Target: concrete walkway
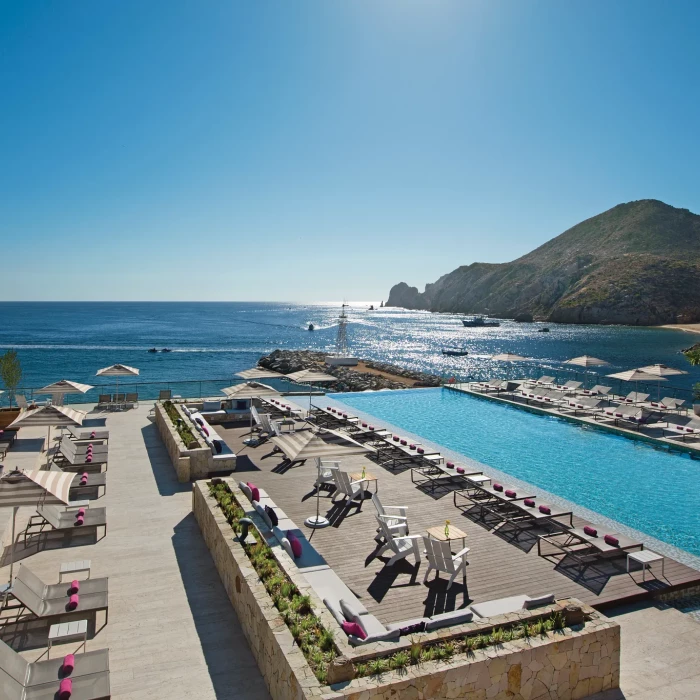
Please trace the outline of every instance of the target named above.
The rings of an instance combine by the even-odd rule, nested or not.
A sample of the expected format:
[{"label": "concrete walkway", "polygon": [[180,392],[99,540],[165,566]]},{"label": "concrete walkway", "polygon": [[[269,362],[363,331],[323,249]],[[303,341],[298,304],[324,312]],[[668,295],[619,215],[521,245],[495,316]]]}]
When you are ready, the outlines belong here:
[{"label": "concrete walkway", "polygon": [[[47,582],[57,582],[59,564],[63,561],[91,558],[93,577],[109,576],[109,623],[101,630],[104,616],[98,615],[96,636],[88,641],[88,649],[110,648],[112,698],[162,700],[179,698],[263,700],[270,697],[192,514],[190,485],[179,485],[155,427],[148,418],[149,404],[123,413],[90,414],[88,418],[105,417],[110,436],[107,494],[93,505],[107,507],[109,529],[106,537],[91,544],[58,542],[35,553],[29,552],[23,562]],[[6,469],[35,467],[45,429],[23,429],[17,450],[10,451],[4,462]],[[8,526],[5,533],[0,581],[6,581],[9,573],[8,547],[10,539]],[[45,657],[45,645],[23,652],[28,659]],[[77,644],[56,645],[52,658],[76,649]],[[22,508],[18,517],[18,532],[31,514],[31,508]]]}]

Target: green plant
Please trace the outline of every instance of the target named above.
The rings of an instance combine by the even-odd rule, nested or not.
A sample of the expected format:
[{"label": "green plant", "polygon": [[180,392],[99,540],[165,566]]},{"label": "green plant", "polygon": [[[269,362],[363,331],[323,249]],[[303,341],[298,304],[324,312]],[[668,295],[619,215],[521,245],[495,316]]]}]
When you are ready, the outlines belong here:
[{"label": "green plant", "polygon": [[162,405],[165,411],[186,447],[189,449],[199,448],[201,446],[197,438],[178,412],[176,406],[169,400],[165,400]]},{"label": "green plant", "polygon": [[504,633],[502,628],[496,628],[491,632],[489,641],[493,644],[501,644],[504,639]]},{"label": "green plant", "polygon": [[12,402],[14,398],[22,377],[22,369],[16,350],[7,350],[4,354],[0,356],[0,377],[4,385],[7,390],[10,407],[12,407]]},{"label": "green plant", "polygon": [[700,382],[694,384],[693,389],[693,398],[694,402],[700,402]]},{"label": "green plant", "polygon": [[688,361],[692,366],[700,366],[700,348],[696,348],[694,347],[689,350],[685,351],[684,355]]},{"label": "green plant", "polygon": [[411,659],[409,652],[405,651],[399,651],[392,655],[389,660],[389,664],[391,669],[397,669],[406,667],[410,663]]},{"label": "green plant", "polygon": [[420,643],[412,640],[409,652],[411,664],[415,665],[419,663],[421,655],[421,647]]},{"label": "green plant", "polygon": [[370,675],[380,675],[387,670],[388,666],[386,659],[380,657],[380,658],[373,659],[368,662],[368,670]]}]

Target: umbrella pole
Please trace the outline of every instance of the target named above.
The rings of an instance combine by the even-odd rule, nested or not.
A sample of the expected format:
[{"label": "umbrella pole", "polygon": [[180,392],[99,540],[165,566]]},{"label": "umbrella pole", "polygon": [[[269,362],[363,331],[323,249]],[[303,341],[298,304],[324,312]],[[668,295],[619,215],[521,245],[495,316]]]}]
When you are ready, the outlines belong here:
[{"label": "umbrella pole", "polygon": [[320,503],[321,471],[322,467],[319,459],[318,472],[317,471],[316,495],[317,506],[316,511],[316,516],[311,516],[305,520],[305,525],[311,528],[324,528],[331,524],[327,518],[320,516]]},{"label": "umbrella pole", "polygon": [[12,580],[14,561],[14,549],[15,539],[16,517],[18,511],[18,507],[16,505],[13,509],[12,532],[12,538],[10,548],[10,561],[9,584],[10,588],[12,584]]}]

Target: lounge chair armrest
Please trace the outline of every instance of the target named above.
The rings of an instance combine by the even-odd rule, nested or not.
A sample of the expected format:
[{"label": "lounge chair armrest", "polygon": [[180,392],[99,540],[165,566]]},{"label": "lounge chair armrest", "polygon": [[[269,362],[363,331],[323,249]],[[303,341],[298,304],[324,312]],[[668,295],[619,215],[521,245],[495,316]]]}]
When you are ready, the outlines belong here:
[{"label": "lounge chair armrest", "polygon": [[394,537],[394,541],[408,541],[421,540],[423,539],[423,535],[408,535],[404,536],[400,536]]},{"label": "lounge chair armrest", "polygon": [[[354,481],[350,481],[351,486],[362,484],[367,484],[369,483],[367,479],[359,479],[361,480]],[[367,488],[366,485],[365,488]]]},{"label": "lounge chair armrest", "polygon": [[408,506],[383,506],[384,510],[397,510],[401,511],[408,510]]},{"label": "lounge chair armrest", "polygon": [[377,517],[385,521],[391,521],[398,520],[407,521],[407,517],[406,516],[394,515],[378,515]]},{"label": "lounge chair armrest", "polygon": [[453,561],[461,558],[465,555],[470,551],[470,547],[465,547],[457,553],[452,557]]}]

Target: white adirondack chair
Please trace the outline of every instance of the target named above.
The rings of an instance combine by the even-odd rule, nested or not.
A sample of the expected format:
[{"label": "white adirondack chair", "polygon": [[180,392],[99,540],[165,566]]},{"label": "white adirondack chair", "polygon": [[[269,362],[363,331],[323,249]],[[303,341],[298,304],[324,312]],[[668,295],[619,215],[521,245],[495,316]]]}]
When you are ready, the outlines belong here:
[{"label": "white adirondack chair", "polygon": [[316,458],[317,474],[317,478],[314,487],[319,488],[326,484],[335,484],[333,472],[340,469],[340,461],[325,461],[320,458]]},{"label": "white adirondack chair", "polygon": [[461,571],[466,579],[467,554],[470,548],[466,547],[453,555],[451,549],[449,541],[440,541],[427,537],[423,536],[424,545],[428,560],[429,565],[424,578],[424,583],[432,569],[437,570],[437,578],[441,572],[451,575],[449,581],[447,588],[449,589],[457,576]]},{"label": "white adirondack chair", "polygon": [[340,494],[345,496],[348,505],[353,501],[357,499],[361,502],[368,485],[367,480],[362,480],[352,481],[348,473],[338,469],[332,469],[333,479],[337,489],[330,500],[335,501],[336,496]]},{"label": "white adirondack chair", "polygon": [[[377,512],[377,517],[384,521],[388,527],[394,534],[404,536],[408,535],[408,519],[406,506],[384,506],[381,501],[377,493],[372,494],[372,501]],[[378,535],[374,538],[379,541],[383,536],[381,529],[377,528]]]},{"label": "white adirondack chair", "polygon": [[416,564],[419,564],[421,556],[420,549],[420,541],[424,538],[419,535],[398,535],[388,527],[384,519],[375,516],[382,534],[385,540],[385,545],[378,551],[378,556],[382,555],[387,551],[391,551],[392,555],[387,565],[391,566],[398,561],[405,558],[413,553]]}]

